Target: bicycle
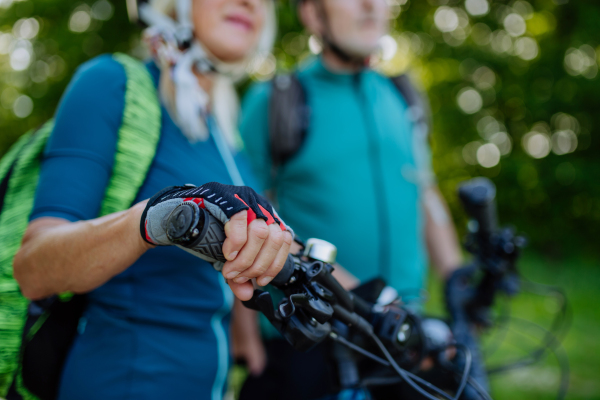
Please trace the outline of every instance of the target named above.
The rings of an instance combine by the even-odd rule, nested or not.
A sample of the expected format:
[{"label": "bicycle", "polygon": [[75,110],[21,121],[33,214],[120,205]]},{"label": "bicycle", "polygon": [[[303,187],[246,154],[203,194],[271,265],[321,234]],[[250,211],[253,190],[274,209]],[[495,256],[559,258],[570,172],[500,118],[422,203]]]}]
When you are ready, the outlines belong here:
[{"label": "bicycle", "polygon": [[[529,357],[486,371],[475,330],[481,327],[491,327],[490,313],[499,292],[512,296],[519,292],[521,286],[528,286],[543,294],[560,293],[558,289],[520,279],[517,269],[517,260],[526,240],[509,228],[497,229],[495,188],[492,182],[484,178],[475,178],[459,187],[459,197],[470,218],[466,249],[475,256],[472,264],[455,272],[446,284],[447,307],[451,317],[449,325],[441,319],[422,317],[396,301],[383,306],[375,304],[386,283],[376,280],[365,284],[353,291],[346,291],[332,275],[336,252],[335,246],[318,239],[309,239],[299,254],[289,255],[282,270],[271,283],[286,295],[275,308],[270,292],[256,288],[251,300],[244,302],[245,306],[263,313],[288,342],[298,351],[307,351],[328,339],[359,357],[347,357],[347,353],[338,351],[337,358],[345,362],[340,382],[340,390],[360,390],[366,400],[380,386],[389,387],[404,383],[426,399],[466,400],[490,400],[488,374],[500,372],[539,361],[547,351],[555,348],[566,331],[566,298],[563,294],[563,307],[547,333],[542,346],[531,353]],[[192,202],[186,202],[173,211],[168,222],[170,239],[183,245],[197,248],[202,242],[212,254],[222,254],[221,247],[225,237],[223,226],[207,212]],[[453,396],[416,374],[422,361],[429,357],[441,369],[454,376],[455,389]],[[557,398],[563,399],[566,391],[564,375]],[[448,357],[448,349],[455,349],[455,357]]]}]

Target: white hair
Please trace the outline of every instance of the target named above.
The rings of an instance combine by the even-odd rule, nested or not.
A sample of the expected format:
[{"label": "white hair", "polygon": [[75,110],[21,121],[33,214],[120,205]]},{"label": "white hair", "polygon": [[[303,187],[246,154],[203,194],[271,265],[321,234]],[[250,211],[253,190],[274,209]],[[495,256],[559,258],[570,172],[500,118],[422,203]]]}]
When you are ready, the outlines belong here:
[{"label": "white hair", "polygon": [[[218,72],[213,82],[212,93],[212,112],[221,132],[228,143],[233,147],[238,147],[240,143],[239,134],[237,129],[239,110],[239,100],[233,84],[246,76],[249,67],[262,60],[271,52],[276,33],[276,25],[275,6],[273,0],[266,0],[266,19],[256,47],[245,60],[234,63],[227,63],[223,62],[210,53],[200,44]],[[207,132],[202,129],[186,129],[184,118],[177,118],[176,104],[177,94],[168,65],[160,65],[161,71],[161,81],[160,88],[161,96],[172,116],[178,123],[188,138],[192,140],[199,140],[206,139]],[[149,5],[157,11],[172,18],[179,13],[187,15],[183,18],[179,17],[179,23],[187,24],[193,29],[190,9],[192,0],[150,0]],[[186,119],[194,117],[188,115]],[[196,94],[200,96],[207,94]]]}]

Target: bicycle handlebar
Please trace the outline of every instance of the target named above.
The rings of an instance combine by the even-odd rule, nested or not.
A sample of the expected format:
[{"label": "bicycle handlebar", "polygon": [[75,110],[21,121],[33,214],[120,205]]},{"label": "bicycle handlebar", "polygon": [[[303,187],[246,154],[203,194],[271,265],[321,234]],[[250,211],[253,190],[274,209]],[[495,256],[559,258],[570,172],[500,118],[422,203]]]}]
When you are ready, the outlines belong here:
[{"label": "bicycle handlebar", "polygon": [[495,185],[488,179],[483,177],[479,177],[470,180],[460,186],[458,191],[459,197],[466,211],[470,217],[477,221],[478,225],[478,233],[483,235],[488,236],[497,230],[497,219],[495,198],[496,194],[496,190]]},{"label": "bicycle handlebar", "polygon": [[[226,238],[223,224],[204,209],[192,202],[185,202],[172,211],[167,221],[167,236],[173,243],[188,248],[192,248],[200,253],[223,263],[227,261],[223,254],[222,247]],[[290,278],[294,271],[294,259],[289,255],[282,269],[276,277],[274,277],[271,283],[276,286],[284,285]]]}]

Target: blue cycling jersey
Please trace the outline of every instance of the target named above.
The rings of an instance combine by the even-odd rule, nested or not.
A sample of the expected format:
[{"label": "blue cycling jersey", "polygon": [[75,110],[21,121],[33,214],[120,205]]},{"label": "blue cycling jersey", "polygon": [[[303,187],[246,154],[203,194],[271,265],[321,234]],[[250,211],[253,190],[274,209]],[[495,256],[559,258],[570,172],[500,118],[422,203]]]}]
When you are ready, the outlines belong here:
[{"label": "blue cycling jersey", "polygon": [[[222,277],[210,264],[174,247],[158,247],[147,252],[129,268],[89,294],[89,304],[80,322],[78,335],[68,356],[62,377],[59,400],[154,399],[222,399],[229,363],[229,313],[233,298]],[[118,133],[123,114],[126,77],[123,67],[109,56],[101,56],[81,66],[63,97],[56,116],[56,124],[45,153],[32,219],[43,217],[58,217],[73,221],[97,218],[112,169]],[[190,183],[199,185],[211,181],[232,184],[231,179],[213,139],[195,143],[188,141],[163,107],[161,135],[155,158],[135,202],[147,199],[166,186]],[[243,155],[237,154],[235,158],[246,184],[253,187]],[[155,64],[148,64],[157,85],[160,72]]]}]

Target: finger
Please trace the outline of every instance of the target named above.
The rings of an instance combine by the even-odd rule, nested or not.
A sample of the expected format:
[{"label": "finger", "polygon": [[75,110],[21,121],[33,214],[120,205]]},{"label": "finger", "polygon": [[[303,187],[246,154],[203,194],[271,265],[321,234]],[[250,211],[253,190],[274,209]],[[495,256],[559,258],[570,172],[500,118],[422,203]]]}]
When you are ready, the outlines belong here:
[{"label": "finger", "polygon": [[261,286],[265,286],[270,283],[273,278],[280,272],[287,259],[290,249],[291,245],[293,241],[292,236],[289,232],[285,231],[286,232],[282,232],[283,236],[283,244],[280,249],[275,259],[266,272],[257,278],[257,283]]},{"label": "finger", "polygon": [[428,371],[434,367],[434,362],[432,357],[425,357],[421,362],[420,366],[420,370],[424,372],[427,371]]},{"label": "finger", "polygon": [[246,360],[250,374],[254,376],[260,376],[264,370],[266,366],[266,356],[264,348],[259,348],[247,355]]},{"label": "finger", "polygon": [[447,360],[453,360],[456,355],[456,347],[452,346],[446,349],[445,354]]},{"label": "finger", "polygon": [[247,210],[240,211],[242,212],[234,214],[224,226],[226,237],[226,239],[222,247],[223,253],[226,259],[230,261],[234,260],[247,241],[247,233],[248,229],[247,220]]},{"label": "finger", "polygon": [[[226,279],[237,279],[235,283],[243,283],[244,280],[236,278],[239,275],[251,267],[265,241],[269,235],[269,229],[263,219],[257,219],[247,226],[247,241],[237,255],[233,261],[226,262],[223,268],[223,274]],[[245,281],[248,281],[249,277],[244,277]]]},{"label": "finger", "polygon": [[243,272],[236,278],[238,283],[243,278],[251,279],[260,276],[266,272],[277,257],[278,253],[282,246],[284,235],[280,228],[274,224],[268,225],[269,235],[263,244],[251,267]]},{"label": "finger", "polygon": [[243,301],[247,301],[251,299],[253,295],[254,289],[252,284],[250,281],[239,284],[231,281],[228,281],[229,286],[234,294],[239,300]]}]

